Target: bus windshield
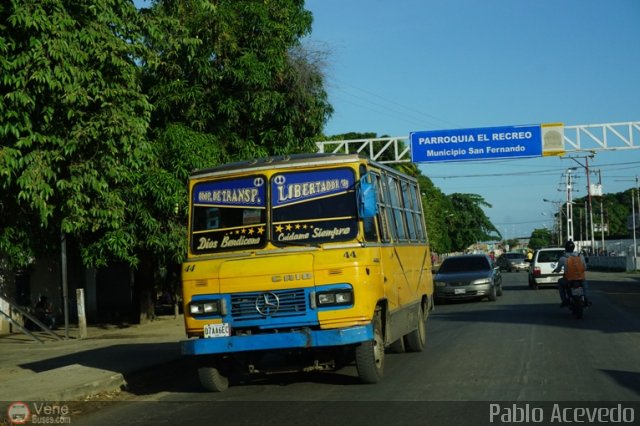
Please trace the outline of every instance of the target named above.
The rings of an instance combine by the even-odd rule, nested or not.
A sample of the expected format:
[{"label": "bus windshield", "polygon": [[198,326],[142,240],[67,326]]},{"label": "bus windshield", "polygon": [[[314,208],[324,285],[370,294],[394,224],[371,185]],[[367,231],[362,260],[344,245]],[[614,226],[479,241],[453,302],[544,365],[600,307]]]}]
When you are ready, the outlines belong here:
[{"label": "bus windshield", "polygon": [[[343,241],[354,239],[357,234],[357,209],[354,171],[346,168],[295,172],[281,172],[271,176],[269,186],[265,175],[254,175],[238,178],[200,182],[193,187],[192,198],[191,250],[195,254],[217,253],[227,251],[265,248],[269,236],[273,245],[316,245],[320,243]],[[270,200],[271,215],[267,214],[267,200]]]},{"label": "bus windshield", "polygon": [[262,247],[266,244],[266,210],[265,177],[260,175],[254,175],[247,177],[199,183],[193,188],[192,199],[193,204],[191,246],[192,252],[198,254]]},{"label": "bus windshield", "polygon": [[278,173],[271,178],[272,235],[273,243],[277,245],[296,244],[312,244],[350,240],[357,235],[357,206],[355,192],[355,178],[352,169],[337,169]]}]

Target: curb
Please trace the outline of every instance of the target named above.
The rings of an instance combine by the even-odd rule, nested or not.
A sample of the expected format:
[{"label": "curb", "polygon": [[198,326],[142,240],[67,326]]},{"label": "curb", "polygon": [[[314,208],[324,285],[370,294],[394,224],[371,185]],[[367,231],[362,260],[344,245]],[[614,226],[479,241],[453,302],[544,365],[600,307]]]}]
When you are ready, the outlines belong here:
[{"label": "curb", "polygon": [[[74,364],[39,373],[28,377],[21,377],[4,382],[0,392],[0,401],[76,401],[83,400],[89,395],[118,390],[126,386],[126,382],[122,374],[96,368]],[[60,385],[61,378],[64,378],[64,386]],[[22,390],[16,394],[16,389]]]}]

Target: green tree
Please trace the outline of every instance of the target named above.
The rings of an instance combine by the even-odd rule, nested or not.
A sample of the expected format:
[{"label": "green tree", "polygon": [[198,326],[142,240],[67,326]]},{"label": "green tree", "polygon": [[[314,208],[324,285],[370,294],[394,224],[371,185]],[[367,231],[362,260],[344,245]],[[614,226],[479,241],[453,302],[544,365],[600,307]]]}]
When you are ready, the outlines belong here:
[{"label": "green tree", "polygon": [[178,123],[211,137],[233,161],[299,152],[313,152],[316,148],[313,143],[332,111],[323,85],[322,54],[303,47],[299,40],[311,31],[312,18],[301,0],[281,0],[265,2],[246,0],[224,0],[213,3],[205,0],[159,1],[144,13],[150,23],[146,42],[155,55],[144,70],[145,87],[156,107],[153,122],[154,131],[160,134],[169,124]]},{"label": "green tree", "polygon": [[550,230],[543,228],[539,229],[534,229],[530,237],[528,247],[533,250],[536,250],[541,248],[550,246],[554,244],[554,240],[553,235]]},{"label": "green tree", "polygon": [[[605,238],[627,238],[630,234],[627,223],[627,219],[631,213],[632,198],[632,189],[616,193],[605,194],[601,197],[592,197],[593,221],[598,224],[603,221],[607,229]],[[584,229],[585,218],[588,216],[588,197],[582,197],[574,200],[574,207],[573,211],[574,223],[574,235],[576,239],[586,239],[586,233]],[[600,237],[599,231],[595,234]]]},{"label": "green tree", "polygon": [[499,239],[500,233],[491,222],[482,209],[482,207],[492,207],[480,195],[474,194],[468,194],[454,193],[447,196],[449,197],[454,214],[451,225],[449,230],[452,242],[452,251],[462,251],[474,243],[481,241]]},{"label": "green tree", "polygon": [[142,317],[152,314],[151,296],[157,270],[165,265],[171,271],[186,255],[187,178],[191,171],[214,166],[225,162],[315,150],[314,140],[331,112],[323,86],[322,54],[302,48],[299,39],[310,31],[311,15],[303,9],[303,2],[287,0],[270,2],[189,0],[180,2],[158,1],[142,13],[147,24],[145,42],[151,54],[145,57],[141,75],[145,90],[155,107],[150,135],[157,161],[141,176],[141,185],[129,195],[139,207],[132,224],[138,224],[140,267],[136,273],[137,293],[142,306]]},{"label": "green tree", "polygon": [[454,220],[455,215],[453,207],[449,198],[438,188],[433,183],[427,176],[419,175],[418,180],[422,194],[423,208],[425,215],[425,220],[431,246],[432,250],[438,253],[447,253],[452,251],[451,226]]},{"label": "green tree", "polygon": [[142,56],[140,25],[136,8],[128,0],[84,1],[47,0],[43,1],[13,0],[0,6],[0,97],[0,186],[2,190],[0,201],[0,254],[8,257],[14,266],[26,264],[36,254],[56,244],[61,232],[73,235],[81,249],[86,265],[102,265],[114,258],[135,263],[135,240],[125,226],[129,209],[125,196],[127,189],[138,185],[137,178],[153,156],[145,136],[152,107],[140,89],[136,59]]},{"label": "green tree", "polygon": [[[130,211],[129,220],[125,226],[128,234],[135,235],[136,246],[135,251],[138,261],[134,277],[134,293],[137,310],[132,313],[141,323],[154,316],[154,292],[160,285],[173,293],[178,293],[179,264],[186,258],[188,198],[187,178],[192,170],[205,168],[213,162],[217,163],[225,161],[225,154],[212,136],[188,128],[180,124],[174,124],[167,127],[153,143],[154,161],[143,171],[139,173],[136,186],[126,194],[129,205],[136,207]],[[164,282],[159,282],[159,271],[165,271],[166,278]]]}]

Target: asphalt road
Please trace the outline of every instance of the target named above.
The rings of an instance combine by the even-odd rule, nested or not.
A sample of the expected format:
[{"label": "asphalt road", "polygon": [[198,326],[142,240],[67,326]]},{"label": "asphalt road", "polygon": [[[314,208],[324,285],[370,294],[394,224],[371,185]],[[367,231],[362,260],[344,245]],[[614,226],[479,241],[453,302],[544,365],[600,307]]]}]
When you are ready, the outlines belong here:
[{"label": "asphalt road", "polygon": [[554,404],[565,406],[631,404],[637,422],[640,417],[640,281],[608,282],[606,274],[592,274],[590,288],[593,305],[580,320],[574,318],[568,309],[559,307],[557,289],[530,290],[524,273],[504,273],[504,295],[495,302],[479,301],[438,305],[427,322],[428,342],[423,353],[387,354],[384,381],[376,385],[359,384],[354,366],[333,373],[280,375],[231,388],[223,393],[207,393],[200,388],[192,365],[187,362],[174,363],[161,370],[150,371],[133,378],[129,392],[115,397],[116,402],[100,405],[74,418],[74,424],[89,425],[118,424],[333,424],[470,424],[489,424],[491,410],[506,416],[511,408],[524,410],[538,404],[543,415],[551,417]]}]

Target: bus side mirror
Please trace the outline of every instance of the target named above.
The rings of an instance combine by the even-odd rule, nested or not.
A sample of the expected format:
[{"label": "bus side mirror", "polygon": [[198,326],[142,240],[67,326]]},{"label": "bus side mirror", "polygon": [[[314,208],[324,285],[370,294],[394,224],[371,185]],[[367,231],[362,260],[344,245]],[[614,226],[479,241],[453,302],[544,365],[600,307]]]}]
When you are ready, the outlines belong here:
[{"label": "bus side mirror", "polygon": [[358,213],[361,218],[373,218],[377,213],[377,203],[376,190],[374,184],[368,181],[368,176],[364,174],[359,181],[358,202]]}]

